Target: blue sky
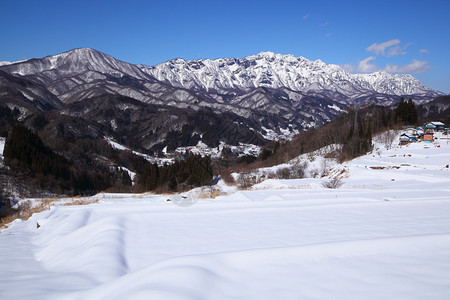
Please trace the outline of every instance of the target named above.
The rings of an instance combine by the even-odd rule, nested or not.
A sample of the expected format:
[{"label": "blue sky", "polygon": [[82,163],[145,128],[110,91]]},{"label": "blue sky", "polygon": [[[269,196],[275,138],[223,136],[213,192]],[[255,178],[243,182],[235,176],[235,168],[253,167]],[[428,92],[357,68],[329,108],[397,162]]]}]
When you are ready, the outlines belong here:
[{"label": "blue sky", "polygon": [[383,70],[395,73],[410,73],[425,85],[446,93],[450,93],[450,1],[446,0],[411,1],[384,0],[378,1],[289,1],[285,0],[269,1],[213,1],[178,1],[172,0],[160,1],[93,1],[23,1],[0,0],[0,32],[1,36],[0,61],[14,61],[57,54],[74,48],[85,47],[93,48],[127,62],[153,65],[178,57],[189,59],[231,57],[242,57],[265,51],[306,57],[311,60],[320,59],[328,64],[338,64],[355,73]]}]

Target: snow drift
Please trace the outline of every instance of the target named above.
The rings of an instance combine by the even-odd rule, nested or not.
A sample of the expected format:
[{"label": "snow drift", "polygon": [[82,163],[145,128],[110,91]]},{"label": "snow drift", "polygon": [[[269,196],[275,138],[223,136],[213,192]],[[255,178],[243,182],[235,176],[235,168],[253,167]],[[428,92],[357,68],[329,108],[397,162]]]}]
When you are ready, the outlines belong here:
[{"label": "snow drift", "polygon": [[340,189],[325,189],[321,184],[325,179],[275,180],[254,190],[240,191],[213,199],[200,199],[191,207],[180,207],[167,200],[167,196],[147,194],[137,195],[97,194],[98,203],[85,206],[54,206],[49,210],[35,215],[26,222],[18,220],[0,233],[0,298],[5,299],[301,299],[448,299],[450,295],[450,222],[449,169],[450,147],[448,140],[440,139],[437,144],[418,143],[387,150],[377,146],[373,153],[334,167],[346,169],[348,175]]}]

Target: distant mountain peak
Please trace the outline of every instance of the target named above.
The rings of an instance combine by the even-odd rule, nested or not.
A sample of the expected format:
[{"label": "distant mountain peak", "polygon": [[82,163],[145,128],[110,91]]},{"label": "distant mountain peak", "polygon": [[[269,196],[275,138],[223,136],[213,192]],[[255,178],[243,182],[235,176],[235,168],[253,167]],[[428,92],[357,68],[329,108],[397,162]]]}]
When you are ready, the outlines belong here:
[{"label": "distant mountain peak", "polygon": [[372,93],[380,93],[393,96],[414,95],[427,95],[432,98],[440,93],[424,86],[416,79],[408,74],[391,74],[384,71],[379,71],[369,74],[351,74],[339,66],[331,64],[328,65],[319,59],[312,61],[302,57],[295,57],[290,54],[277,54],[273,52],[267,51],[239,59],[235,58],[224,58],[212,60],[189,60],[177,59],[151,67],[141,67],[144,71],[162,81],[169,83],[174,86],[190,89],[207,91],[214,90],[220,93],[227,93],[237,91],[245,92],[260,87],[268,87],[276,89],[285,88],[298,92],[316,94],[321,91],[328,93],[336,92],[350,99],[358,99]]},{"label": "distant mountain peak", "polygon": [[[8,65],[0,66],[0,70],[12,75],[0,82],[0,88],[8,92],[0,100],[7,103],[14,99],[29,106],[41,103],[41,110],[80,103],[80,108],[72,114],[83,115],[87,113],[87,103],[94,98],[111,102],[111,95],[131,98],[142,103],[191,111],[211,110],[218,114],[234,114],[246,122],[247,129],[266,136],[266,128],[282,135],[288,131],[304,130],[318,126],[332,120],[349,106],[374,104],[391,105],[399,101],[401,97],[411,97],[418,104],[429,101],[441,94],[426,87],[410,75],[395,75],[380,71],[370,74],[351,74],[337,65],[327,64],[320,60],[311,61],[303,57],[295,57],[290,54],[279,54],[268,51],[240,58],[229,58],[186,60],[178,58],[151,67],[123,62],[111,56],[90,48],[78,48],[59,54]],[[120,111],[125,112],[130,107],[129,103],[110,103],[106,114],[109,119]],[[133,121],[127,119],[111,125],[115,129],[121,124],[146,120],[147,116],[138,114]],[[179,123],[170,130],[183,130],[185,124]]]}]

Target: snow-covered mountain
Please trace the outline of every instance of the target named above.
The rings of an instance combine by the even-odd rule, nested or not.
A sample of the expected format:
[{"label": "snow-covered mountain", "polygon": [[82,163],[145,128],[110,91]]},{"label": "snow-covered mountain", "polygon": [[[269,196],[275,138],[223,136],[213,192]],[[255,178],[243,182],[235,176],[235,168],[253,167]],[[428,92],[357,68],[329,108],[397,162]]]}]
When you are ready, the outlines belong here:
[{"label": "snow-covered mountain", "polygon": [[377,72],[370,74],[351,74],[340,67],[332,64],[328,65],[320,60],[311,61],[303,57],[295,57],[291,55],[283,55],[270,52],[264,52],[240,59],[193,60],[187,61],[181,59],[176,59],[151,67],[140,66],[142,70],[152,75],[158,79],[171,85],[188,89],[222,94],[237,93],[245,93],[260,87],[265,87],[275,89],[288,89],[295,92],[310,94],[335,93],[339,96],[343,96],[349,100],[353,100],[375,94],[386,94],[386,101],[395,96],[414,95],[417,101],[436,96],[438,92],[426,87],[410,75],[393,75],[386,72]]},{"label": "snow-covered mountain", "polygon": [[[135,65],[123,62],[105,54],[92,49],[80,48],[56,55],[52,56],[48,56],[41,59],[33,59],[20,63],[2,66],[0,69],[13,75],[17,75],[31,79],[46,86],[49,91],[60,99],[63,103],[75,102],[92,97],[102,95],[106,93],[115,94],[119,94],[141,100],[152,96],[139,91],[151,88],[159,89],[152,85],[157,80],[143,72]],[[164,86],[164,90],[168,89]]]},{"label": "snow-covered mountain", "polygon": [[208,98],[214,102],[228,102],[236,97],[251,93],[260,88],[266,88],[293,92],[298,95],[292,100],[301,100],[305,95],[324,96],[343,103],[350,104],[355,101],[359,102],[362,98],[389,105],[398,100],[399,96],[412,96],[417,103],[426,102],[437,96],[443,94],[422,85],[417,79],[408,74],[394,75],[382,71],[369,74],[350,74],[339,66],[325,63],[319,60],[311,61],[303,57],[265,52],[239,59],[235,58],[226,58],[211,60],[191,60],[175,59],[152,67],[129,64],[92,49],[80,48],[56,55],[0,66],[2,70],[11,74],[33,77],[40,82],[48,86],[49,90],[64,102],[75,102],[90,96],[97,96],[96,88],[104,89],[109,92],[129,96],[141,101],[154,103],[157,99],[147,99],[152,98],[162,99],[161,104],[171,100],[186,102],[197,101],[183,92],[164,100],[168,87],[181,88],[195,93],[202,98]]},{"label": "snow-covered mountain", "polygon": [[[383,72],[368,74],[350,74],[337,65],[328,65],[319,60],[311,61],[305,58],[265,52],[240,59],[236,58],[209,60],[191,60],[175,59],[152,67],[127,63],[93,49],[80,48],[59,54],[0,66],[0,103],[12,107],[24,107],[22,116],[31,115],[34,106],[38,111],[57,110],[60,114],[97,122],[103,126],[98,132],[106,130],[104,126],[117,134],[126,127],[127,134],[135,130],[134,125],[139,123],[145,132],[135,133],[144,137],[138,143],[145,148],[170,144],[165,139],[171,135],[176,147],[180,141],[180,136],[212,136],[208,129],[213,128],[230,143],[239,143],[239,136],[259,140],[264,136],[288,136],[300,131],[319,126],[334,119],[349,106],[373,104],[391,105],[399,101],[401,97],[410,97],[417,103],[427,102],[442,94],[424,86],[410,75],[393,75]],[[145,104],[152,111],[165,111],[165,125],[158,125],[141,112],[146,111]],[[189,118],[181,117],[183,109],[197,121],[195,132],[187,132]],[[208,115],[201,122],[200,115]],[[140,104],[136,104],[131,100],[137,100]],[[239,134],[234,133],[239,126]],[[100,105],[88,105],[93,102]]]}]

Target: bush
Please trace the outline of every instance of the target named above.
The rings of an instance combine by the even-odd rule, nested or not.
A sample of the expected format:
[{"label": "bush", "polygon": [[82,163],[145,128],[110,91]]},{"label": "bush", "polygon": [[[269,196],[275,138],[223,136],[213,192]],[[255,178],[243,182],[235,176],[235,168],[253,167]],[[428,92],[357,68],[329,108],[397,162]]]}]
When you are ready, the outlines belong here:
[{"label": "bush", "polygon": [[300,179],[305,177],[305,172],[307,168],[307,163],[305,162],[303,163],[295,164],[289,167],[281,168],[276,171],[275,175],[271,174],[268,174],[267,178],[288,179]]},{"label": "bush", "polygon": [[305,162],[303,163],[301,163],[293,165],[290,167],[292,179],[300,179],[305,177],[305,172],[307,168],[307,163]]},{"label": "bush", "polygon": [[252,172],[246,172],[239,174],[239,175],[237,179],[238,187],[244,189],[249,188],[258,183],[259,183],[258,178],[256,173]]},{"label": "bush", "polygon": [[394,143],[395,139],[397,135],[395,131],[393,130],[389,130],[382,133],[375,138],[376,140],[384,145],[387,150],[391,149]]},{"label": "bush", "polygon": [[323,182],[322,185],[323,187],[331,189],[336,189],[342,186],[343,184],[341,177],[337,176],[328,181]]},{"label": "bush", "polygon": [[286,167],[285,168],[281,168],[277,170],[276,175],[278,179],[291,179],[291,172],[290,168]]},{"label": "bush", "polygon": [[220,177],[223,179],[226,184],[231,185],[235,185],[236,183],[236,182],[232,175],[230,170],[228,169],[223,169],[220,173]]}]

